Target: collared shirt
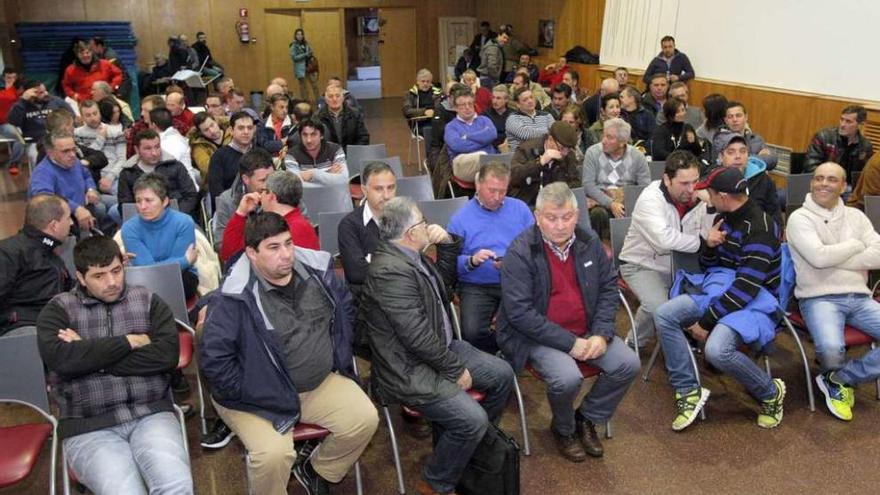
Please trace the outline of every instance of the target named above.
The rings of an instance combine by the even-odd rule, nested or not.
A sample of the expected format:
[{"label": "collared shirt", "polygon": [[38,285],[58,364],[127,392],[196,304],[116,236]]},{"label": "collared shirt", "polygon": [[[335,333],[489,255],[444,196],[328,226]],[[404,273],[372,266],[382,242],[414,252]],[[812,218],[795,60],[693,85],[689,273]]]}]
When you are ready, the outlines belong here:
[{"label": "collared shirt", "polygon": [[253,146],[253,142],[249,143],[248,147],[243,148],[238,145],[234,140],[231,140],[228,144],[229,147],[243,154],[250,150]]},{"label": "collared shirt", "polygon": [[433,274],[423,263],[420,253],[414,250],[399,244],[393,244],[409,258],[414,261],[421,271],[427,275],[441,308],[441,312],[443,317],[444,331],[446,338],[446,342],[447,346],[452,342],[453,333],[451,323],[442,299],[438,283]]},{"label": "collared shirt", "polygon": [[543,241],[548,245],[551,251],[555,255],[563,262],[567,261],[567,259],[570,253],[570,249],[574,242],[576,238],[576,234],[573,234],[569,240],[565,244],[561,249],[554,243],[548,239],[542,234]]},{"label": "collared shirt", "polygon": [[[366,228],[372,220],[378,228],[378,224],[376,221],[367,201],[365,199],[363,205],[363,224]],[[367,263],[371,263],[371,253],[367,253],[365,257]]]},{"label": "collared shirt", "polygon": [[502,198],[502,201],[496,209],[491,209],[485,206],[477,195],[474,195],[474,198],[478,205],[485,210],[491,212],[497,212],[502,208],[504,204],[504,200]]}]

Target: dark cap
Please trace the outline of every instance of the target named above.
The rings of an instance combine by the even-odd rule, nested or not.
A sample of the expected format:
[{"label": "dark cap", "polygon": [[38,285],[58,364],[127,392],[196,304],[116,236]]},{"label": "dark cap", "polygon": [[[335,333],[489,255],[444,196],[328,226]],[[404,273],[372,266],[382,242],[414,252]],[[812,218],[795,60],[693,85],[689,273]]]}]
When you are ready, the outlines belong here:
[{"label": "dark cap", "polygon": [[744,144],[748,147],[748,143],[742,135],[732,132],[727,131],[719,138],[720,145],[718,149],[719,153],[724,151],[731,143],[736,142],[740,142]]},{"label": "dark cap", "polygon": [[739,194],[747,192],[747,181],[737,167],[720,167],[715,170],[705,179],[696,185],[695,189],[700,190],[710,188],[719,192]]},{"label": "dark cap", "polygon": [[557,121],[552,124],[550,128],[550,135],[560,144],[568,148],[573,148],[577,146],[577,136],[574,128],[570,125],[561,121]]}]

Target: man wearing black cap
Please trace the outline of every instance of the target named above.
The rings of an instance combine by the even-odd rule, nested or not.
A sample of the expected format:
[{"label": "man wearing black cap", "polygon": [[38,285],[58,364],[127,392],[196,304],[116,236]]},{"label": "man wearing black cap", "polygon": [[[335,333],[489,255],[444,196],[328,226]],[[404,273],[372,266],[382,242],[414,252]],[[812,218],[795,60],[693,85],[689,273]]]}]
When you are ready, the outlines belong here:
[{"label": "man wearing black cap", "polygon": [[572,188],[579,187],[581,180],[580,165],[573,150],[577,144],[577,136],[575,130],[569,125],[563,122],[556,122],[551,125],[549,134],[522,142],[516,150],[511,162],[510,190],[509,195],[525,202],[533,209],[539,191],[543,186],[555,182],[565,182]]},{"label": "man wearing black cap", "polygon": [[747,182],[737,167],[723,167],[712,172],[696,189],[708,189],[709,203],[720,213],[701,249],[700,265],[708,270],[703,278],[687,275],[680,285],[694,288],[661,305],[654,314],[655,326],[659,335],[670,382],[674,390],[677,414],[671,427],[678,432],[690,425],[704,406],[711,392],[699,383],[689,356],[687,333],[695,340],[705,344],[705,358],[714,366],[743,384],[751,395],[759,401],[760,411],[757,420],[759,427],[773,428],[782,421],[785,384],[781,379],[773,379],[738,349],[744,344],[760,349],[772,341],[775,335],[775,315],[777,294],[780,283],[780,247],[777,224],[746,194]]},{"label": "man wearing black cap", "polygon": [[718,161],[722,167],[735,167],[741,172],[747,182],[748,196],[765,212],[772,217],[777,224],[781,225],[780,207],[777,196],[776,187],[773,181],[767,173],[767,163],[759,156],[750,156],[749,145],[745,137],[734,133],[727,133],[720,138],[715,140],[719,147]]}]

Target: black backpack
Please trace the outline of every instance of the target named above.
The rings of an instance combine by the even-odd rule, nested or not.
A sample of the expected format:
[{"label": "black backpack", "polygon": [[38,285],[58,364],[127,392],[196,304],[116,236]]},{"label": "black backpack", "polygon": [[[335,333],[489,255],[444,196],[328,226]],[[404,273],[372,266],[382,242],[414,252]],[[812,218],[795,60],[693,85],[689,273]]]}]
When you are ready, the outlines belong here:
[{"label": "black backpack", "polygon": [[[520,495],[520,448],[517,442],[494,424],[490,423],[484,436],[474,452],[456,488],[456,492],[461,495]],[[434,424],[434,443],[436,443],[439,425]]]}]

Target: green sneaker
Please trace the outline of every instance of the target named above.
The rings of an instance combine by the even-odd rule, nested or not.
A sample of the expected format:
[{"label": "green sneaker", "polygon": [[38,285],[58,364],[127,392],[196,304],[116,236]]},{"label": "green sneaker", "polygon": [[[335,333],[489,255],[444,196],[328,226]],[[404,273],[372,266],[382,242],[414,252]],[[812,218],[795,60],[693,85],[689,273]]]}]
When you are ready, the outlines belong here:
[{"label": "green sneaker", "polygon": [[816,381],[819,388],[825,397],[826,406],[833,415],[841,420],[848,421],[852,421],[852,408],[855,402],[854,391],[852,388],[834,381],[831,377],[832,372],[828,372],[816,376]]},{"label": "green sneaker", "polygon": [[680,431],[689,426],[698,416],[708,399],[710,394],[708,389],[701,387],[684,396],[679,393],[675,393],[675,401],[678,412],[673,421],[672,428],[675,431]]},{"label": "green sneaker", "polygon": [[786,392],[786,388],[784,383],[781,379],[777,378],[772,380],[777,389],[776,395],[772,399],[766,400],[761,402],[761,411],[758,416],[757,421],[758,426],[765,428],[773,428],[779,425],[783,418],[783,403]]}]

